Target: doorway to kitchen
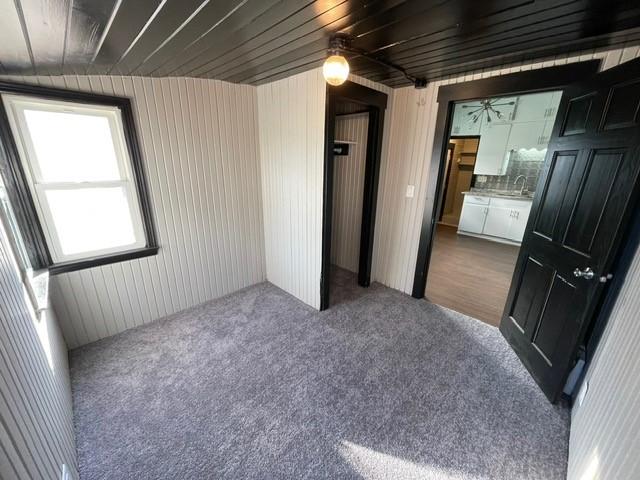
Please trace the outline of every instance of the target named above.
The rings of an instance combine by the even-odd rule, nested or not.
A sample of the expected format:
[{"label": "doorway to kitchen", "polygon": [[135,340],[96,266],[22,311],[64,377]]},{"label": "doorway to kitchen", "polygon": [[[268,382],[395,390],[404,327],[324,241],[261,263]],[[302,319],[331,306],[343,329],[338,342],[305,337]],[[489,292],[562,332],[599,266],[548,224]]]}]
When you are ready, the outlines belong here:
[{"label": "doorway to kitchen", "polygon": [[560,90],[511,96],[482,98],[478,100],[455,102],[448,142],[446,161],[440,187],[440,208],[435,233],[431,266],[424,295],[428,300],[495,326],[499,325],[537,186],[562,93]]}]

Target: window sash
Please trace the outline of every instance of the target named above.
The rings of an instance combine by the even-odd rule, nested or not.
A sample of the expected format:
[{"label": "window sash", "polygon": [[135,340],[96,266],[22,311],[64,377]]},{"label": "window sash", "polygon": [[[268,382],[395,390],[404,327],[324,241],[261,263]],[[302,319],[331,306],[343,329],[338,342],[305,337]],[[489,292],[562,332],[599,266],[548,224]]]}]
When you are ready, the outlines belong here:
[{"label": "window sash", "polygon": [[[48,242],[52,246],[54,261],[69,261],[131,250],[144,247],[146,243],[134,184],[130,181],[104,181],[100,182],[80,182],[76,183],[60,182],[54,182],[34,185],[39,213],[43,218],[43,225]],[[133,226],[135,242],[131,244],[73,254],[63,254],[62,244],[59,238],[49,203],[46,197],[46,192],[52,190],[80,190],[104,188],[122,187],[126,196],[131,222]]]},{"label": "window sash", "polygon": [[[146,240],[137,189],[132,177],[130,160],[124,136],[124,129],[120,110],[116,107],[96,105],[87,105],[64,101],[50,100],[10,94],[1,96],[7,109],[10,125],[15,137],[21,163],[28,180],[29,186],[54,264],[92,258],[115,253],[119,253],[145,247]],[[120,180],[97,181],[61,182],[43,182],[38,161],[24,113],[28,109],[70,113],[100,115],[108,118],[120,176]],[[47,190],[102,188],[106,187],[122,187],[126,196],[130,217],[134,231],[135,243],[126,245],[72,254],[64,254],[60,240],[57,234],[53,217],[46,195]]]}]

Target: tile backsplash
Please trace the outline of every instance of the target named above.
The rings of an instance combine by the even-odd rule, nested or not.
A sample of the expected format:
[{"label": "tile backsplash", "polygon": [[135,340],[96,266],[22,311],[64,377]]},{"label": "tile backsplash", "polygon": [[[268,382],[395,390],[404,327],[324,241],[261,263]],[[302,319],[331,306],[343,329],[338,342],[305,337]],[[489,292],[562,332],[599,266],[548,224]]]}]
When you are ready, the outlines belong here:
[{"label": "tile backsplash", "polygon": [[512,152],[510,160],[508,164],[506,174],[501,176],[479,175],[474,175],[474,181],[472,186],[474,190],[500,190],[507,191],[520,189],[523,181],[519,181],[517,187],[514,183],[515,179],[520,175],[525,175],[527,182],[527,189],[530,191],[535,191],[539,176],[543,166],[546,153],[546,149],[542,150],[530,149],[528,150],[523,149]]}]

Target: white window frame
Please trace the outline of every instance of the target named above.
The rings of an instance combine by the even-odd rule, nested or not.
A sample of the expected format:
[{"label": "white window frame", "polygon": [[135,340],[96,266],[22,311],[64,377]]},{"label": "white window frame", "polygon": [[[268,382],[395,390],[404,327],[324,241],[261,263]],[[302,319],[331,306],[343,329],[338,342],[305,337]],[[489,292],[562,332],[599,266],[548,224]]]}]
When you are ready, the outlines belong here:
[{"label": "white window frame", "polygon": [[[124,135],[124,129],[121,111],[118,107],[74,102],[65,100],[54,100],[15,94],[2,94],[2,100],[5,106],[10,126],[15,139],[20,159],[46,240],[54,264],[70,262],[139,249],[146,247],[146,238],[138,193],[132,172],[132,164]],[[108,119],[120,176],[120,180],[106,181],[57,182],[43,182],[36,158],[35,148],[30,137],[24,110],[33,109],[42,111],[72,113],[83,115],[100,116]],[[105,187],[121,187],[125,191],[134,232],[135,243],[115,247],[72,254],[64,254],[55,227],[51,211],[46,198],[46,191],[66,189],[72,190]]]}]

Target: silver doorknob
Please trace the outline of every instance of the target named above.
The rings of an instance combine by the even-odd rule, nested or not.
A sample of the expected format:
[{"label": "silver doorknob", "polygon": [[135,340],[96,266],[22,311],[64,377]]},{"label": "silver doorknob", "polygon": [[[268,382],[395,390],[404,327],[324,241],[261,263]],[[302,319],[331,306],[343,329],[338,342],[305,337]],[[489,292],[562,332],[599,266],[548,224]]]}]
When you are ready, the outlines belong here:
[{"label": "silver doorknob", "polygon": [[588,267],[583,270],[579,269],[581,268],[576,268],[573,273],[575,277],[584,278],[588,280],[592,279],[595,275],[594,271],[589,267]]}]

